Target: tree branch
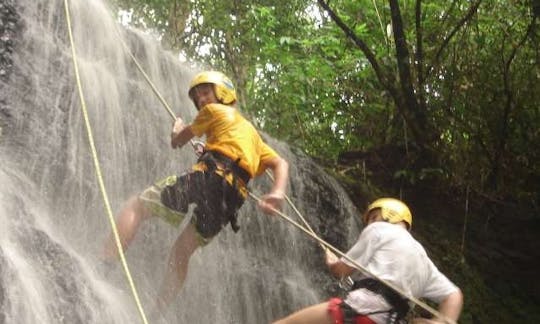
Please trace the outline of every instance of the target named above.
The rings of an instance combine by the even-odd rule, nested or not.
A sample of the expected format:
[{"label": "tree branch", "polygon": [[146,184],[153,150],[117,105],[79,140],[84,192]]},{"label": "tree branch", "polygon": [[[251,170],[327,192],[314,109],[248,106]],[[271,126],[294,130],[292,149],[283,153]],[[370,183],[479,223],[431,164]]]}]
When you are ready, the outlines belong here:
[{"label": "tree branch", "polygon": [[532,13],[533,17],[537,17],[536,18],[540,17],[540,0],[533,0],[531,1]]},{"label": "tree branch", "polygon": [[417,144],[421,147],[426,147],[426,144],[431,141],[434,134],[428,130],[429,126],[426,119],[425,112],[419,109],[411,77],[410,58],[408,47],[406,42],[402,19],[397,0],[390,0],[392,11],[392,21],[396,50],[396,56],[400,80],[398,89],[394,75],[390,73],[385,73],[379,64],[374,54],[363,40],[358,37],[336,14],[329,6],[327,1],[321,0],[317,0],[320,6],[324,9],[339,28],[343,30],[347,37],[353,41],[356,46],[360,48],[370,63],[383,87],[389,92],[395,103],[398,111],[406,122]]},{"label": "tree branch", "polygon": [[449,7],[448,6],[448,10],[446,10],[444,15],[441,20],[441,26],[444,26],[445,23],[453,9],[456,5],[456,0],[453,0]]},{"label": "tree branch", "polygon": [[513,48],[504,66],[503,76],[504,92],[506,96],[506,100],[502,120],[498,143],[495,153],[493,170],[492,171],[492,180],[496,187],[499,172],[500,172],[501,159],[503,158],[506,147],[510,125],[510,115],[514,106],[514,94],[510,83],[511,73],[510,71],[512,63],[516,56],[519,49],[524,45],[526,41],[533,33],[537,17],[534,15],[525,33],[518,43]]},{"label": "tree branch", "polygon": [[418,88],[419,102],[421,109],[425,111],[426,108],[424,92],[424,82],[423,59],[424,61],[423,52],[423,38],[422,17],[422,13],[421,0],[416,0],[415,13],[416,42],[416,47],[415,64],[417,71],[417,78]]},{"label": "tree branch", "polygon": [[392,25],[396,50],[396,56],[401,88],[403,93],[407,110],[411,112],[415,115],[416,123],[412,123],[408,119],[409,125],[415,133],[415,137],[418,139],[423,130],[417,129],[412,125],[420,126],[422,128],[427,125],[424,112],[419,109],[412,82],[411,72],[410,57],[399,6],[398,0],[389,0],[390,5]]},{"label": "tree branch", "polygon": [[432,65],[427,68],[426,78],[429,77],[434,69],[439,63],[440,57],[442,53],[446,48],[450,41],[453,37],[465,24],[467,22],[473,17],[476,12],[482,1],[483,0],[479,0],[472,4],[467,13],[457,24],[453,29],[446,37],[443,41],[436,54]]},{"label": "tree branch", "polygon": [[362,51],[370,63],[376,74],[379,80],[384,86],[386,88],[395,96],[396,92],[392,82],[382,69],[374,54],[363,40],[356,36],[356,35],[336,14],[330,7],[328,3],[323,0],[317,0],[320,6],[327,12],[330,17],[336,24],[346,35],[349,39],[353,41],[356,46]]}]

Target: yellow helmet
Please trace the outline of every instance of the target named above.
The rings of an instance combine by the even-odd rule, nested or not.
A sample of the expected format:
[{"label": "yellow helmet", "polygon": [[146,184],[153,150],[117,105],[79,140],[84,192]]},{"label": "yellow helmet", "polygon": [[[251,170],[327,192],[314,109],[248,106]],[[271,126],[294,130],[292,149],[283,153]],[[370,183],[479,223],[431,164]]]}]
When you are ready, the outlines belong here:
[{"label": "yellow helmet", "polygon": [[408,226],[409,231],[412,224],[412,215],[410,210],[405,203],[397,199],[391,198],[381,198],[376,200],[368,206],[362,218],[363,223],[367,225],[368,218],[368,214],[373,210],[380,207],[382,217],[384,221],[395,224],[404,221]]},{"label": "yellow helmet", "polygon": [[192,80],[189,87],[189,96],[193,101],[193,94],[192,90],[197,86],[201,84],[209,83],[214,85],[214,92],[217,99],[222,103],[228,105],[234,103],[237,99],[235,88],[231,80],[227,76],[220,72],[216,71],[204,71],[197,74]]}]

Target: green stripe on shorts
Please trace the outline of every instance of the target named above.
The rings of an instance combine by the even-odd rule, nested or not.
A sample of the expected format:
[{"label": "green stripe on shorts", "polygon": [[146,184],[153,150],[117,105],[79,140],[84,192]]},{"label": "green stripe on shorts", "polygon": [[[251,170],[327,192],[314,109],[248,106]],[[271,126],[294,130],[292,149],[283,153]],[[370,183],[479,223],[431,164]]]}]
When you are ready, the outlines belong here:
[{"label": "green stripe on shorts", "polygon": [[177,176],[170,176],[157,182],[153,185],[149,187],[142,192],[139,197],[143,203],[143,204],[153,215],[161,218],[170,224],[176,227],[180,225],[185,216],[185,214],[181,212],[173,210],[169,208],[162,204],[161,199],[161,193],[163,189],[167,186],[176,184]]}]

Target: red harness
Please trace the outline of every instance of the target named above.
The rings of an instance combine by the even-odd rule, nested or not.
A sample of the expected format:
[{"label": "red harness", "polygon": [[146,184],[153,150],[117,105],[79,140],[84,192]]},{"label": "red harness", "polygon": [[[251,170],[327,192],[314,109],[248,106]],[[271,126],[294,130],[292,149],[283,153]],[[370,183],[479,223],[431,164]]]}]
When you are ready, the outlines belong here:
[{"label": "red harness", "polygon": [[359,314],[354,315],[344,312],[344,306],[349,306],[344,304],[342,299],[338,298],[331,298],[329,302],[328,311],[331,315],[334,320],[334,324],[377,324],[367,316]]}]

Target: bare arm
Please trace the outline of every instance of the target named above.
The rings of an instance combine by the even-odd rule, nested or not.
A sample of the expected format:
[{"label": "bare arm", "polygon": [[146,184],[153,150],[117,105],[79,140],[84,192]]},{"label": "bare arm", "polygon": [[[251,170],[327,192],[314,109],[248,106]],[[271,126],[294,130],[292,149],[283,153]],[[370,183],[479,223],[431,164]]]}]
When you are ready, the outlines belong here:
[{"label": "bare arm", "polygon": [[415,318],[413,321],[414,324],[449,324],[456,323],[461,313],[462,308],[463,304],[463,293],[459,289],[453,293],[449,295],[439,304],[438,309],[441,315],[445,317],[444,319],[438,318],[429,319],[423,318]]},{"label": "bare arm", "polygon": [[352,273],[355,269],[351,267],[339,259],[334,253],[327,249],[326,252],[326,263],[329,269],[334,276],[338,278],[343,278],[352,274]]},{"label": "bare arm", "polygon": [[172,148],[182,147],[194,137],[194,134],[191,129],[190,125],[185,125],[182,119],[178,117],[175,121],[171,135],[171,144]]},{"label": "bare arm", "polygon": [[264,164],[273,171],[274,178],[274,182],[273,187],[270,194],[274,193],[284,195],[285,193],[287,183],[288,179],[288,164],[283,158],[279,157],[274,157],[276,158],[271,159]]},{"label": "bare arm", "polygon": [[263,196],[259,203],[259,207],[266,213],[272,213],[274,208],[275,209],[279,210],[283,201],[285,197],[285,193],[288,179],[288,164],[283,158],[279,157],[275,157],[265,162],[266,167],[272,170],[274,178],[274,182],[271,191],[267,195]]},{"label": "bare arm", "polygon": [[440,303],[438,308],[439,312],[447,318],[456,322],[459,317],[462,309],[463,303],[463,293],[459,289],[453,293],[449,295]]}]

